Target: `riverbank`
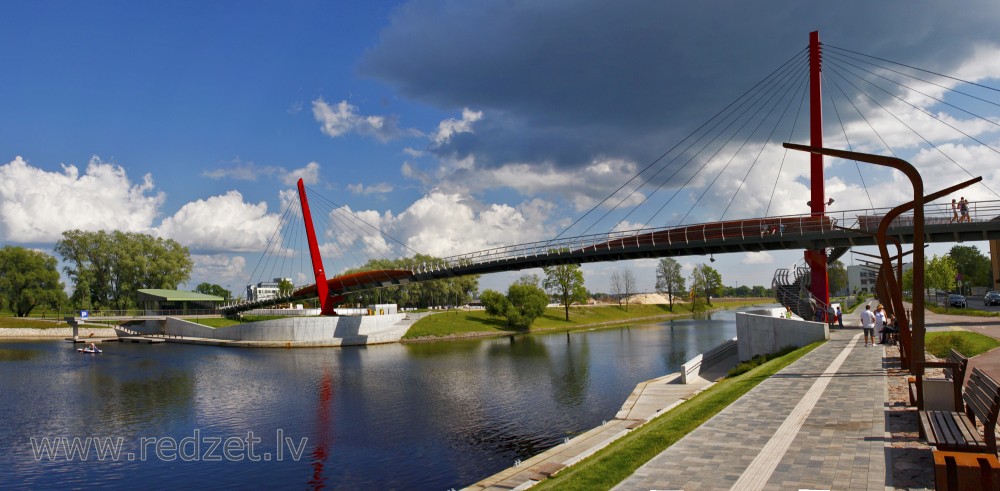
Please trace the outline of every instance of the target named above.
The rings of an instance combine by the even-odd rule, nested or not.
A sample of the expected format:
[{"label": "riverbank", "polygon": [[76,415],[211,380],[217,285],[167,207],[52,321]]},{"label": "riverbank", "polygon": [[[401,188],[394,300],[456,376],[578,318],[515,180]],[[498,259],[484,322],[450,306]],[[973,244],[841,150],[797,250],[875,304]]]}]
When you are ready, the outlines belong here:
[{"label": "riverbank", "polygon": [[710,309],[693,312],[689,303],[676,303],[672,312],[666,304],[641,305],[630,305],[628,312],[618,305],[600,306],[578,306],[570,308],[570,321],[565,321],[565,310],[561,307],[550,308],[527,330],[520,330],[507,326],[504,319],[491,317],[481,310],[471,311],[450,310],[420,318],[400,341],[406,343],[471,338],[561,332],[617,327],[627,324],[646,324],[735,308],[767,304],[766,298],[734,301],[716,301]]},{"label": "riverbank", "polygon": [[[73,329],[69,327],[29,328],[18,327],[12,328],[0,327],[0,338],[69,338],[73,336]],[[91,328],[85,325],[79,328],[78,334],[81,339],[94,338],[111,338],[116,337],[115,329],[106,327],[99,327]]]}]

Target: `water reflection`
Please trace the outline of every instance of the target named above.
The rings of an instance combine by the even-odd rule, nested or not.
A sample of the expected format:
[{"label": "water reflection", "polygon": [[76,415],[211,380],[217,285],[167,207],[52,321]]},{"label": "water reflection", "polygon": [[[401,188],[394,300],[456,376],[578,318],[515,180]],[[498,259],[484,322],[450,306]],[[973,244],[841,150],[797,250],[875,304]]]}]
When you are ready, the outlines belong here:
[{"label": "water reflection", "polygon": [[[303,486],[318,489],[444,489],[468,485],[612,418],[637,383],[677,370],[681,363],[735,335],[731,316],[593,331],[336,349],[250,350],[181,345],[109,345],[103,355],[81,357],[65,342],[0,343],[0,392],[0,411],[10,424],[0,427],[0,445],[13,451],[0,452],[0,484],[9,476],[28,487],[111,485],[149,488]],[[185,438],[197,431],[210,437],[246,436],[249,430],[262,439],[258,452],[277,456],[279,432],[293,443],[306,442],[301,460],[292,461],[286,445],[283,461],[198,462],[128,461],[93,463],[35,461],[27,441],[36,436],[122,436],[133,448],[142,436]]]}]

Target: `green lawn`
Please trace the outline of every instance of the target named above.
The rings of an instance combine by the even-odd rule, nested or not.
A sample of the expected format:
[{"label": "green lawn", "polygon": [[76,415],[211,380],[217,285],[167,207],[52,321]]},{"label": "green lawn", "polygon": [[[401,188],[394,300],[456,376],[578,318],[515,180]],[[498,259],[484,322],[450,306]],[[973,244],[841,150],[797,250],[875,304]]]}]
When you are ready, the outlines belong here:
[{"label": "green lawn", "polygon": [[[675,304],[672,313],[667,305],[630,305],[627,312],[623,306],[597,306],[589,307],[579,306],[570,308],[570,321],[565,321],[565,308],[547,308],[543,316],[535,320],[529,332],[572,329],[608,323],[637,322],[647,319],[652,320],[673,315],[680,316],[691,315],[690,304]],[[431,336],[444,336],[474,333],[489,333],[502,334],[522,331],[506,325],[506,319],[491,317],[481,310],[470,311],[454,310],[428,316],[421,319],[412,326],[403,339],[409,339]],[[769,303],[767,299],[749,301],[717,301],[713,303],[713,309],[722,309],[748,305]]]},{"label": "green lawn", "polygon": [[990,312],[967,308],[945,307],[938,306],[936,305],[926,304],[925,308],[930,311],[940,314],[953,315],[958,315],[980,317],[1000,317],[1000,312]]},{"label": "green lawn", "polygon": [[60,321],[43,320],[31,318],[5,317],[0,317],[0,328],[64,328],[69,327],[67,323]]},{"label": "green lawn", "polygon": [[1000,341],[994,338],[974,332],[964,331],[948,331],[944,332],[930,332],[925,334],[925,351],[931,353],[940,358],[946,358],[951,348],[968,357],[972,357],[1000,347]]},{"label": "green lawn", "polygon": [[542,481],[532,489],[606,490],[613,487],[633,473],[636,469],[706,421],[764,380],[803,356],[824,342],[817,342],[765,363],[739,376],[727,378],[692,398],[635,430],[580,462],[562,471],[553,478]]}]

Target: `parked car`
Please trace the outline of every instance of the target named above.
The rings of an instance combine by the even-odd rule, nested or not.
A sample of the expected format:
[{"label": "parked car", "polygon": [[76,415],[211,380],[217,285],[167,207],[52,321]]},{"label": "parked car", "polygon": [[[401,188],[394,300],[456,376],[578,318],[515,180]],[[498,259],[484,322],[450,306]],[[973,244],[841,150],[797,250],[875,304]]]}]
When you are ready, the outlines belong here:
[{"label": "parked car", "polygon": [[966,298],[962,295],[958,294],[949,294],[949,305],[953,307],[959,307],[963,308],[967,307],[967,302]]},{"label": "parked car", "polygon": [[987,293],[984,297],[984,305],[989,306],[1000,305],[1000,292],[992,291]]}]

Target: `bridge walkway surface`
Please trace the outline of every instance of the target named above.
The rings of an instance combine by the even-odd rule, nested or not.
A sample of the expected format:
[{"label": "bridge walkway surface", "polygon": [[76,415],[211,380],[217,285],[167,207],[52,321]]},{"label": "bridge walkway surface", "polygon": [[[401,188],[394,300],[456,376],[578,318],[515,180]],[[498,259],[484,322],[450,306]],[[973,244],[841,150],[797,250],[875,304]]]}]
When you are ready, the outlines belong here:
[{"label": "bridge walkway surface", "polygon": [[883,347],[865,347],[860,329],[842,329],[831,331],[831,340],[766,380],[691,433],[642,466],[630,477],[615,488],[620,490],[679,489],[689,490],[704,489],[885,489],[892,486],[887,444],[886,414],[888,397],[886,371],[883,364]]}]

